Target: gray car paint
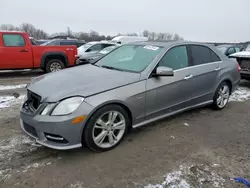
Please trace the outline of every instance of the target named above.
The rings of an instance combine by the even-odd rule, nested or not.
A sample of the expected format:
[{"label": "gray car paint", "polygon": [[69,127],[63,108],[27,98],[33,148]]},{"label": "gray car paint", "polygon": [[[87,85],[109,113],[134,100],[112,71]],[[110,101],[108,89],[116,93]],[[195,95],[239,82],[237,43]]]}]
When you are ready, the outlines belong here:
[{"label": "gray car paint", "polygon": [[[178,45],[199,44],[191,42],[169,42],[165,43],[155,42],[143,42],[134,44],[139,45],[152,45],[165,47],[164,49],[142,73],[134,73],[124,72],[97,67],[93,65],[84,65],[49,74],[42,79],[28,86],[28,89],[42,96],[42,103],[53,102],[57,102],[68,97],[79,95],[85,97],[84,101],[78,109],[68,116],[64,117],[42,116],[38,113],[42,108],[42,104],[39,108],[37,113],[31,116],[27,116],[21,109],[21,125],[24,121],[32,126],[38,127],[42,135],[44,125],[47,131],[67,137],[70,143],[66,145],[60,144],[60,146],[52,142],[48,141],[43,137],[35,138],[38,142],[49,147],[57,149],[69,149],[81,146],[81,138],[82,132],[87,121],[96,110],[105,105],[115,103],[120,104],[131,113],[132,126],[137,127],[156,120],[193,108],[210,104],[213,102],[214,93],[221,82],[226,80],[231,82],[232,86],[232,93],[240,80],[240,75],[237,69],[237,63],[228,58],[213,46],[205,44],[201,44],[213,50],[220,57],[221,61],[179,69],[174,71],[174,76],[170,77],[150,77],[152,71],[166,52],[171,48]],[[73,126],[70,121],[81,114],[88,115],[83,124],[79,125],[80,129],[71,130],[70,134],[66,132]]]}]

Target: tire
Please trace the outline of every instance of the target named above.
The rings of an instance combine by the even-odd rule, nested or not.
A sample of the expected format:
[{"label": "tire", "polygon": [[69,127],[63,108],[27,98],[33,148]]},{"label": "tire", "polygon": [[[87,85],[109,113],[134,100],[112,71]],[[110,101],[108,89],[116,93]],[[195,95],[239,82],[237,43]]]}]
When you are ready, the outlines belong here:
[{"label": "tire", "polygon": [[45,70],[47,73],[54,72],[58,71],[65,68],[65,66],[63,62],[61,60],[57,59],[54,59],[50,60],[46,63]]},{"label": "tire", "polygon": [[[96,152],[104,152],[112,149],[118,146],[121,142],[126,134],[131,123],[131,122],[127,113],[124,108],[118,105],[108,105],[101,108],[94,113],[87,123],[85,129],[83,133],[83,145],[85,145],[90,149]],[[116,117],[113,122],[115,123],[113,125],[110,117]],[[102,125],[97,123],[97,121],[101,123],[100,118],[102,119]],[[111,124],[109,125],[108,121],[109,122],[110,120]]]},{"label": "tire", "polygon": [[[228,103],[230,95],[231,88],[229,84],[230,83],[224,82],[222,82],[218,87],[216,90],[213,100],[213,108],[216,110],[220,110],[224,108],[225,108]],[[224,92],[226,93],[223,93]]]}]

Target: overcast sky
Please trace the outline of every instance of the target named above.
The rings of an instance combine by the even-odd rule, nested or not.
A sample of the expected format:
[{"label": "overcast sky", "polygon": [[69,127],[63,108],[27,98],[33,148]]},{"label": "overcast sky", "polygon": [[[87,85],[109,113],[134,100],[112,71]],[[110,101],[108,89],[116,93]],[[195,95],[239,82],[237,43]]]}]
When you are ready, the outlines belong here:
[{"label": "overcast sky", "polygon": [[249,15],[250,0],[0,0],[0,24],[8,24],[19,25],[24,22],[32,23],[38,28],[42,29],[51,34],[56,32],[65,31],[68,25],[73,32],[94,30],[102,34],[112,34],[132,32],[141,32],[146,29],[151,31],[160,32],[166,32],[177,33],[187,40],[202,41],[226,41],[230,42],[237,41],[245,41],[250,40],[250,13]]}]

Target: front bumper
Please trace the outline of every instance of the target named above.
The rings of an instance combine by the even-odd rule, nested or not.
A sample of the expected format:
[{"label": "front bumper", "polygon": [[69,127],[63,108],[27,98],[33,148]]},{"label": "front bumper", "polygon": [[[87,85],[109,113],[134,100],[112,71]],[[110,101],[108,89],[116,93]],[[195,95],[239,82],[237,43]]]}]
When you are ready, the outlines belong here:
[{"label": "front bumper", "polygon": [[[41,109],[42,108],[38,108],[36,112],[33,115],[25,113],[21,108],[20,115],[20,124],[22,129],[26,134],[35,139],[37,143],[50,148],[60,150],[65,150],[82,147],[82,132],[87,119],[87,116],[91,111],[94,108],[88,104],[84,102],[76,111],[69,115],[65,116],[58,116],[40,115]],[[73,124],[72,121],[77,117],[86,114],[86,117],[84,121],[77,124]]]}]

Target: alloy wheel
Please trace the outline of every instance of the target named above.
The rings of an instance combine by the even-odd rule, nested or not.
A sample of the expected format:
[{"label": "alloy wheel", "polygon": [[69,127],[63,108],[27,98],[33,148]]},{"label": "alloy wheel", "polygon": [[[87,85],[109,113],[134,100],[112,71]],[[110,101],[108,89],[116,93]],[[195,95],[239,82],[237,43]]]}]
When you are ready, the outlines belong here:
[{"label": "alloy wheel", "polygon": [[230,95],[230,91],[229,86],[225,84],[226,85],[222,85],[222,86],[219,90],[217,100],[216,98],[217,106],[220,108],[224,108],[228,102],[229,100]]},{"label": "alloy wheel", "polygon": [[116,111],[110,111],[106,113],[105,113],[98,118],[93,128],[92,135],[94,141],[97,146],[101,148],[109,148],[113,146],[122,139],[123,136],[125,132],[126,126],[126,122],[124,117],[120,112]]}]

